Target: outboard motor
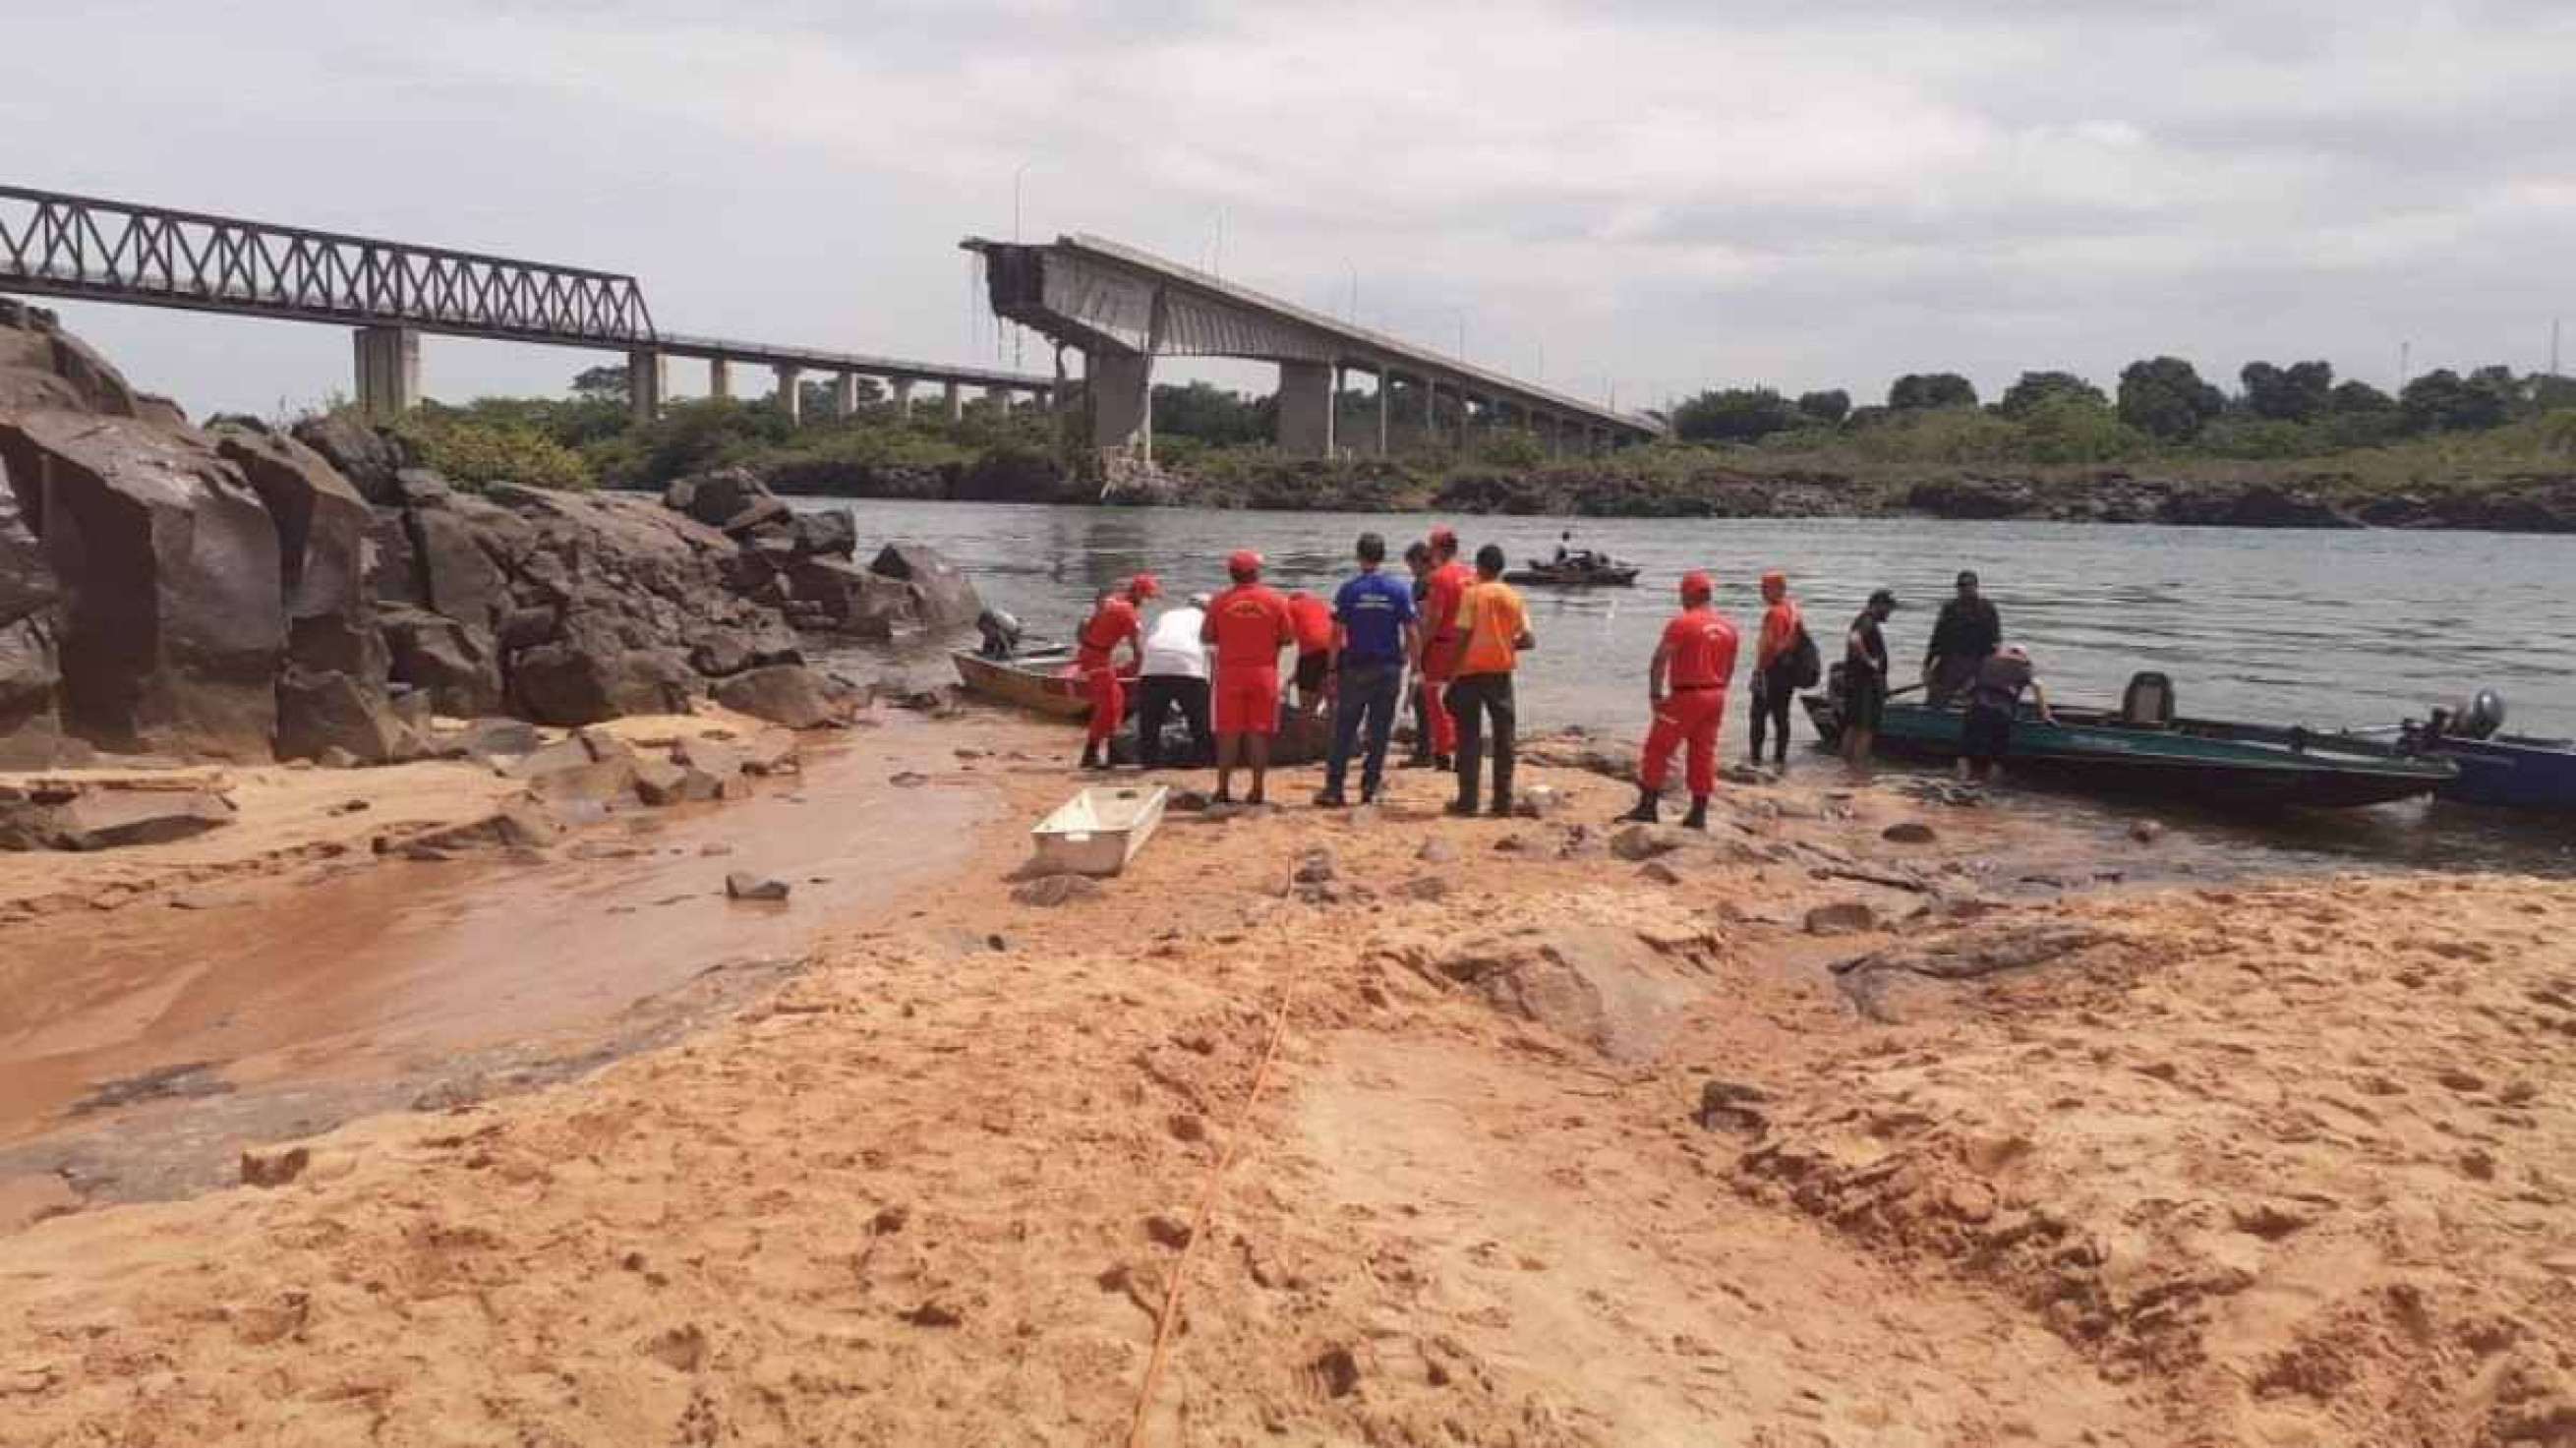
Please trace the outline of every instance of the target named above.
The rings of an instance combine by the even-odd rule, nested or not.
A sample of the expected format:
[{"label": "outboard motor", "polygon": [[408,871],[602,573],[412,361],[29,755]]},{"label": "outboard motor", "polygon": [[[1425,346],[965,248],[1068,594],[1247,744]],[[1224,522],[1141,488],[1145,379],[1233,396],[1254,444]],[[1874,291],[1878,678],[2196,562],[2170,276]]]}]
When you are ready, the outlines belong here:
[{"label": "outboard motor", "polygon": [[2500,694],[2492,689],[2480,689],[2466,704],[2455,709],[2451,722],[2451,731],[2459,736],[2475,740],[2487,739],[2496,733],[2505,721],[2506,705]]},{"label": "outboard motor", "polygon": [[985,659],[1006,660],[1012,657],[1023,637],[1023,627],[1014,615],[988,606],[978,614],[977,624],[982,640],[979,652]]},{"label": "outboard motor", "polygon": [[2135,727],[2170,728],[2175,715],[2174,689],[2170,679],[2160,672],[2142,671],[2133,675],[2124,692],[2121,714],[2122,722]]}]

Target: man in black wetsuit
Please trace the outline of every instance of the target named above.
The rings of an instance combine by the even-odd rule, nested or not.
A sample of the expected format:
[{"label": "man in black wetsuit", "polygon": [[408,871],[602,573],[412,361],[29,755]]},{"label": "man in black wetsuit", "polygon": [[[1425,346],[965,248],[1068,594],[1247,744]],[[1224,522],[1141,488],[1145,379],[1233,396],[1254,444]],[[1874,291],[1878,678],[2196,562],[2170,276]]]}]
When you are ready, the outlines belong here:
[{"label": "man in black wetsuit", "polygon": [[1957,577],[1955,598],[1943,604],[1931,634],[1923,671],[1928,703],[1939,707],[1969,687],[1983,661],[1997,650],[2002,636],[1999,612],[1992,602],[1981,595],[1977,573],[1963,570]]}]

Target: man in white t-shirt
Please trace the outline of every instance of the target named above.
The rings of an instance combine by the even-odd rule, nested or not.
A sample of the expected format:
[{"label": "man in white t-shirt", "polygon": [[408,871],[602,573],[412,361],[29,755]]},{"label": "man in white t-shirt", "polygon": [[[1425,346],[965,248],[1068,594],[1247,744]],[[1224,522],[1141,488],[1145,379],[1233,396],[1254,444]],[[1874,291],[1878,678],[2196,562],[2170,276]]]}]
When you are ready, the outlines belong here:
[{"label": "man in white t-shirt", "polygon": [[1137,719],[1139,761],[1148,770],[1163,764],[1162,728],[1168,713],[1177,706],[1187,726],[1192,742],[1191,763],[1205,763],[1214,756],[1209,717],[1209,663],[1201,636],[1209,594],[1192,594],[1184,606],[1170,608],[1157,617],[1146,637],[1139,681],[1140,694]]}]

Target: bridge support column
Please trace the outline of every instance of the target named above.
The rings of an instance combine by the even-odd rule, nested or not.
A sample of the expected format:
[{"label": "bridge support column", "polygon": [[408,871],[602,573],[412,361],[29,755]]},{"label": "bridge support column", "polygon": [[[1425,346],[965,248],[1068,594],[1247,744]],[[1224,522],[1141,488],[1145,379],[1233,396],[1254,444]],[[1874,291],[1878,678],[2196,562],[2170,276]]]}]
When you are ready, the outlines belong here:
[{"label": "bridge support column", "polygon": [[898,415],[902,419],[909,420],[912,412],[912,389],[914,384],[908,379],[893,379],[889,384]]},{"label": "bridge support column", "polygon": [[1132,451],[1150,462],[1152,455],[1151,396],[1151,357],[1143,353],[1096,350],[1085,353],[1085,371],[1092,445],[1097,448],[1116,448]]},{"label": "bridge support column", "polygon": [[628,385],[631,416],[638,422],[649,423],[660,416],[667,393],[667,357],[657,349],[632,349],[628,354]]},{"label": "bridge support column", "polygon": [[708,395],[710,399],[726,399],[732,396],[729,359],[718,357],[708,360]]},{"label": "bridge support column", "polygon": [[1378,371],[1377,388],[1377,455],[1382,458],[1388,454],[1390,427],[1391,373],[1382,368]]},{"label": "bridge support column", "polygon": [[848,419],[855,415],[858,406],[857,375],[845,372],[836,376],[833,393],[834,416],[840,419]]},{"label": "bridge support column", "polygon": [[403,327],[368,327],[355,330],[354,343],[356,394],[362,412],[370,419],[387,422],[416,407],[420,401],[419,332]]},{"label": "bridge support column", "polygon": [[1437,387],[1436,380],[1427,375],[1423,379],[1423,443],[1426,448],[1439,445],[1441,439],[1437,426]]},{"label": "bridge support column", "polygon": [[963,399],[961,386],[957,382],[951,381],[945,384],[944,402],[947,419],[952,422],[961,421],[963,416]]},{"label": "bridge support column", "polygon": [[773,368],[776,381],[774,396],[777,405],[791,424],[801,424],[801,368],[789,365],[778,365]]},{"label": "bridge support column", "polygon": [[1277,447],[1292,456],[1329,457],[1335,452],[1334,423],[1333,368],[1330,364],[1309,362],[1283,362],[1279,364],[1280,381],[1276,412]]}]

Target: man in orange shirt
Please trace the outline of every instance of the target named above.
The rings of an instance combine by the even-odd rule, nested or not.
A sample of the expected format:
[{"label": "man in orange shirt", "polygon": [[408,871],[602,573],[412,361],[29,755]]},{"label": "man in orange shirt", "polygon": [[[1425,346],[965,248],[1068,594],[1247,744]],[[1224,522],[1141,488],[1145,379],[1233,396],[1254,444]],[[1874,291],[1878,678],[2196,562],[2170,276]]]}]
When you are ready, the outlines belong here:
[{"label": "man in orange shirt", "polygon": [[1294,676],[1297,710],[1310,718],[1318,718],[1331,688],[1333,631],[1334,621],[1330,603],[1303,589],[1289,592],[1287,600],[1298,652]]},{"label": "man in orange shirt", "polygon": [[1475,580],[1473,572],[1457,558],[1459,543],[1454,530],[1442,525],[1428,534],[1433,566],[1427,576],[1420,614],[1424,633],[1420,666],[1422,696],[1431,728],[1431,768],[1448,770],[1458,745],[1457,724],[1445,701],[1446,685],[1456,674],[1464,637],[1458,617],[1462,597]]},{"label": "man in orange shirt", "polygon": [[1518,653],[1535,648],[1537,641],[1529,630],[1525,606],[1518,592],[1500,580],[1506,562],[1502,548],[1488,543],[1476,555],[1476,581],[1464,591],[1455,616],[1460,641],[1455,673],[1444,695],[1455,720],[1458,795],[1447,812],[1463,816],[1475,815],[1486,719],[1491,719],[1494,763],[1490,814],[1508,818],[1513,808],[1512,780],[1516,749],[1516,710],[1512,680]]},{"label": "man in orange shirt", "polygon": [[1797,685],[1794,654],[1803,625],[1800,610],[1788,593],[1785,575],[1776,571],[1763,574],[1759,583],[1766,607],[1757,644],[1757,655],[1752,676],[1753,704],[1750,728],[1750,762],[1759,764],[1765,745],[1767,723],[1776,737],[1775,760],[1784,769],[1790,740],[1790,712]]},{"label": "man in orange shirt", "polygon": [[1264,804],[1270,738],[1276,732],[1280,698],[1279,653],[1296,640],[1286,598],[1259,581],[1263,561],[1258,553],[1240,549],[1228,557],[1228,570],[1234,586],[1217,596],[1209,606],[1200,637],[1213,646],[1212,702],[1218,765],[1216,802],[1231,801],[1232,769],[1247,754],[1253,780],[1245,803]]},{"label": "man in orange shirt", "polygon": [[1143,645],[1138,605],[1159,595],[1159,582],[1151,573],[1139,573],[1122,588],[1103,594],[1077,635],[1076,669],[1083,679],[1091,708],[1086,740],[1079,767],[1088,770],[1108,768],[1106,745],[1124,716],[1125,685],[1111,655],[1122,642],[1128,647],[1130,667],[1141,667]]},{"label": "man in orange shirt", "polygon": [[1649,687],[1653,718],[1639,770],[1641,794],[1637,805],[1621,818],[1654,824],[1674,750],[1688,742],[1687,783],[1693,799],[1684,826],[1705,829],[1707,801],[1713,792],[1719,731],[1739,644],[1736,627],[1712,606],[1713,586],[1707,573],[1693,570],[1680,580],[1681,611],[1668,621],[1650,664]]}]

